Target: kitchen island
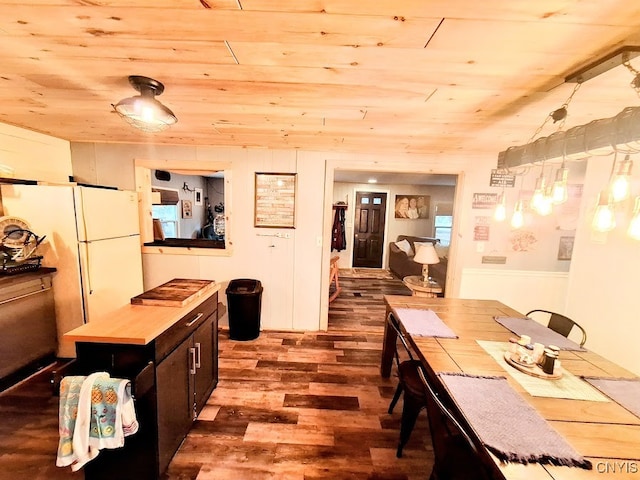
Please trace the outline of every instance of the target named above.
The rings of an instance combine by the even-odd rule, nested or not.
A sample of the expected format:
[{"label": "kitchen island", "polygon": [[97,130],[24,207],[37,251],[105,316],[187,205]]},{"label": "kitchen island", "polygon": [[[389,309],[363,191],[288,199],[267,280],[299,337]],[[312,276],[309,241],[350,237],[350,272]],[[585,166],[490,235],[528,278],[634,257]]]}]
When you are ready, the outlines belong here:
[{"label": "kitchen island", "polygon": [[[174,279],[170,283],[191,287],[198,281],[198,288],[187,297],[181,306],[162,306],[160,301],[137,305],[126,305],[115,311],[109,319],[88,323],[65,334],[65,338],[76,342],[77,373],[87,374],[99,371],[109,372],[111,376],[130,379],[140,428],[136,434],[126,438],[124,448],[104,451],[85,466],[85,478],[89,480],[117,478],[123,480],[157,479],[164,471],[217,383],[218,373],[218,292],[220,287],[216,282]],[[144,294],[153,294],[155,288]]]}]

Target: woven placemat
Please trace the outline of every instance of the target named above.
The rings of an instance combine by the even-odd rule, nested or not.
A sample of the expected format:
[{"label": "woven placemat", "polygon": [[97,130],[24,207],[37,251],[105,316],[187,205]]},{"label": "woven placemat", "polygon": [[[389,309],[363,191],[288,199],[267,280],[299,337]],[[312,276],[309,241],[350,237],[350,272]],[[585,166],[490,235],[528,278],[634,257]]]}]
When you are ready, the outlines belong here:
[{"label": "woven placemat", "polygon": [[586,400],[604,402],[610,401],[608,398],[586,382],[581,378],[574,375],[564,369],[562,377],[554,380],[535,377],[522,372],[507,363],[504,357],[504,352],[508,350],[509,344],[505,342],[485,341],[477,340],[478,344],[498,362],[506,372],[520,384],[530,395],[541,397],[563,398],[579,400]]},{"label": "woven placemat", "polygon": [[502,461],[525,463],[537,463],[580,467],[591,470],[591,463],[581,455],[532,407],[512,388],[504,377],[483,377],[461,374],[444,374],[440,376],[451,397],[484,445]]},{"label": "woven placemat", "polygon": [[530,318],[506,317],[497,316],[493,318],[503,326],[517,335],[527,335],[531,337],[531,343],[541,343],[544,345],[556,345],[562,350],[587,351],[575,342],[554,331]]},{"label": "woven placemat", "polygon": [[459,338],[438,316],[434,311],[408,308],[395,308],[393,311],[396,317],[402,324],[407,332],[413,336],[448,338]]},{"label": "woven placemat", "polygon": [[639,418],[640,418],[640,379],[632,379],[592,377],[584,377],[585,380],[597,388],[617,403]]}]

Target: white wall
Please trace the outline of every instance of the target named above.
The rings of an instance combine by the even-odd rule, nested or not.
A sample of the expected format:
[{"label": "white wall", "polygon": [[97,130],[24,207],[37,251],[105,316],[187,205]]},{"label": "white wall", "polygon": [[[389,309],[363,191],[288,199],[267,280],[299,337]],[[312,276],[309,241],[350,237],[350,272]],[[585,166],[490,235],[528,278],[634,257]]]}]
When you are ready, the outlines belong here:
[{"label": "white wall", "polygon": [[68,183],[72,173],[70,145],[67,141],[16,127],[0,123],[0,165],[4,165],[13,169],[15,178],[35,180],[54,183]]},{"label": "white wall", "polygon": [[[640,375],[640,352],[636,340],[640,334],[639,314],[640,310],[640,241],[631,239],[626,233],[631,204],[621,207],[617,216],[618,227],[614,231],[598,236],[591,233],[590,222],[595,206],[595,198],[607,181],[611,165],[611,156],[605,159],[595,158],[589,159],[585,185],[585,197],[591,200],[583,205],[583,213],[577,232],[569,281],[567,301],[567,314],[578,322],[586,329],[588,336],[587,347]],[[631,191],[636,195],[640,195],[640,173],[636,167]]]},{"label": "white wall", "polygon": [[566,308],[566,298],[568,286],[568,274],[564,272],[546,272],[526,270],[497,270],[474,268],[463,268],[459,296],[460,298],[483,299],[494,299],[506,304],[524,314],[534,309],[544,309],[559,312],[564,312]]}]

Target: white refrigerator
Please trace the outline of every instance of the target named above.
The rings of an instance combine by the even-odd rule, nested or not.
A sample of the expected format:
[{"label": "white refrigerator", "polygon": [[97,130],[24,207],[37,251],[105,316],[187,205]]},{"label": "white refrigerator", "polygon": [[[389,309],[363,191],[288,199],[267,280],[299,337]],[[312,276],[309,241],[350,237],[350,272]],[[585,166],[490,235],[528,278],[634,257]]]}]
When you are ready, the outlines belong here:
[{"label": "white refrigerator", "polygon": [[63,341],[62,334],[89,321],[106,318],[115,310],[129,303],[131,298],[143,292],[142,264],[138,214],[138,200],[136,192],[91,187],[26,185],[2,185],[1,190],[4,215],[16,216],[26,221],[37,236],[48,235],[37,253],[44,255],[43,265],[57,268],[54,278],[54,298],[56,305],[57,329],[59,345],[58,357],[75,357],[74,343]]}]

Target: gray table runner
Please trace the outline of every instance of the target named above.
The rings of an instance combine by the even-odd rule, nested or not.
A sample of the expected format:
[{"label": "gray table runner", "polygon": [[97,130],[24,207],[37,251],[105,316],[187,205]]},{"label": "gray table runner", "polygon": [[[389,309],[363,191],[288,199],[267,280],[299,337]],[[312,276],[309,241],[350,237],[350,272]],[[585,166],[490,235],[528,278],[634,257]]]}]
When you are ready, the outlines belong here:
[{"label": "gray table runner", "polygon": [[541,343],[544,345],[556,345],[562,350],[587,351],[584,348],[579,346],[578,344],[530,318],[504,317],[496,316],[495,320],[506,328],[518,335],[530,335],[532,343]]},{"label": "gray table runner", "polygon": [[460,374],[448,374],[442,373],[440,377],[457,405],[484,445],[502,461],[524,463],[536,463],[571,466],[592,469],[591,463],[581,455],[558,433],[510,386],[504,377],[482,377]]},{"label": "gray table runner", "polygon": [[407,332],[414,336],[436,337],[445,338],[459,338],[437,315],[433,310],[424,310],[404,308],[396,308],[394,311],[398,320],[401,322]]},{"label": "gray table runner", "polygon": [[610,398],[638,417],[640,418],[640,379],[621,379],[593,377],[584,377],[584,380],[588,382],[597,388]]}]

